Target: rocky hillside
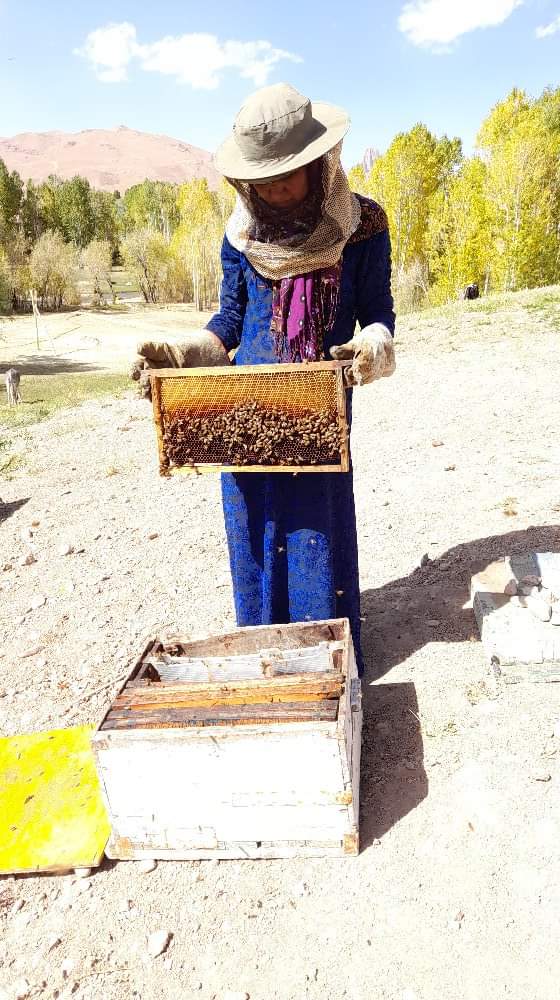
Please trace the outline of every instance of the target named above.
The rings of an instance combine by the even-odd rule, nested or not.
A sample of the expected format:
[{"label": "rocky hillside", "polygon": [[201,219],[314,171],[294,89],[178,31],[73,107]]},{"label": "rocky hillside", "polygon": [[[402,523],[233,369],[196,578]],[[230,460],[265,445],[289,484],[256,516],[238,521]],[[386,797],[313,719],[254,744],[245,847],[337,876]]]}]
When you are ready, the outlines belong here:
[{"label": "rocky hillside", "polygon": [[70,178],[77,174],[87,178],[96,189],[123,191],[146,178],[179,183],[195,178],[206,177],[211,187],[215,187],[219,176],[212,166],[210,153],[174,138],[142,132],[120,126],[114,129],[87,129],[74,134],[55,131],[40,133],[22,133],[10,138],[0,138],[0,156],[10,170],[17,170],[22,178],[40,182],[53,173],[64,179]]}]

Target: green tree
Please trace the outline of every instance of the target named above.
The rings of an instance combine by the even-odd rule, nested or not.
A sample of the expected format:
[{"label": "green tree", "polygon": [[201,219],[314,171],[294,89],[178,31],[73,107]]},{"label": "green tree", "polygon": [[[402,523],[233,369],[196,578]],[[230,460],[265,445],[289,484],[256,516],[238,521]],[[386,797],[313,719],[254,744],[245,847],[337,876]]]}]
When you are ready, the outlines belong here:
[{"label": "green tree", "polygon": [[93,305],[100,305],[104,297],[104,285],[114,302],[113,288],[111,280],[112,248],[109,240],[94,240],[81,251],[81,264],[91,277],[93,288]]},{"label": "green tree", "polygon": [[84,178],[75,175],[71,180],[63,181],[58,190],[60,221],[60,230],[66,241],[74,243],[78,247],[83,248],[94,238],[96,229],[93,205],[92,191],[89,182]]},{"label": "green tree", "polygon": [[177,195],[177,189],[176,185],[165,182],[146,180],[139,184],[135,185],[127,190],[122,201],[121,228],[125,234],[137,229],[148,229],[152,231],[161,233],[165,239],[169,241],[178,223]]},{"label": "green tree", "polygon": [[67,304],[74,304],[78,299],[75,283],[78,266],[78,256],[75,248],[64,241],[60,233],[47,230],[37,241],[31,253],[29,263],[29,276],[32,287],[36,290],[40,306],[44,309],[58,309]]},{"label": "green tree", "polygon": [[112,254],[117,253],[119,241],[118,199],[114,194],[102,191],[92,190],[90,195],[91,201],[91,208],[93,216],[94,238],[99,241],[107,241],[110,245]]},{"label": "green tree", "polygon": [[388,215],[391,234],[394,266],[396,272],[403,271],[415,261],[425,262],[426,256],[425,239],[432,198],[441,186],[446,183],[461,161],[461,144],[459,139],[450,140],[445,136],[438,140],[423,124],[418,124],[407,133],[402,133],[396,136],[386,153],[375,160],[367,180],[367,193],[382,204]]},{"label": "green tree", "polygon": [[436,192],[432,201],[426,236],[427,258],[431,284],[429,295],[431,301],[436,304],[457,298],[467,283],[476,282],[481,290],[487,290],[490,282],[492,263],[492,239],[491,220],[485,193],[487,178],[486,165],[478,156],[464,161],[458,174]]},{"label": "green tree", "polygon": [[6,243],[14,236],[18,229],[23,195],[23,183],[17,171],[9,172],[4,162],[0,158],[0,242]]},{"label": "green tree", "polygon": [[523,91],[514,89],[505,100],[496,105],[482,125],[478,138],[478,146],[487,168],[485,195],[491,219],[493,248],[492,281],[494,288],[509,290],[557,281],[560,247],[560,175],[558,167],[560,156],[560,91],[547,90],[536,100],[529,99]]},{"label": "green tree", "polygon": [[222,185],[218,192],[209,190],[206,179],[191,181],[181,185],[177,198],[180,221],[171,244],[172,253],[180,266],[180,271],[185,277],[190,274],[190,287],[196,310],[207,309],[217,300],[221,273],[220,252],[225,223],[231,211],[234,197],[229,186]]},{"label": "green tree", "polygon": [[125,266],[130,269],[137,279],[146,303],[156,303],[166,299],[168,290],[173,277],[174,265],[169,245],[160,232],[155,232],[148,228],[141,228],[133,230],[125,236],[122,242],[122,250]]},{"label": "green tree", "polygon": [[39,192],[33,181],[30,178],[25,185],[25,191],[21,208],[21,226],[25,237],[31,245],[38,239],[44,229],[44,225],[41,213],[41,209]]}]

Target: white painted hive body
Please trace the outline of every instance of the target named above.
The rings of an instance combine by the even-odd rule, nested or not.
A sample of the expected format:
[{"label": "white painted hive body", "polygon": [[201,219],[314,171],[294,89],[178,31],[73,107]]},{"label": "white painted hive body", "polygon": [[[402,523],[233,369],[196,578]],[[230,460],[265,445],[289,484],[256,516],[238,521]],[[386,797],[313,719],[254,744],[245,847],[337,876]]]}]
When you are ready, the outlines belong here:
[{"label": "white painted hive body", "polygon": [[[105,853],[119,859],[151,857],[164,859],[261,858],[352,855],[358,853],[359,784],[362,716],[360,687],[348,621],[342,620],[249,628],[195,642],[173,637],[181,656],[174,660],[165,654],[160,640],[150,644],[93,738],[93,748],[113,831]],[[182,709],[190,716],[185,725],[178,721],[181,713],[167,712],[171,721],[160,727],[157,714],[125,714],[133,709],[122,699],[156,698],[162,688],[174,694],[187,682],[190,693],[199,685],[206,708]],[[329,691],[329,677],[341,679],[336,701],[313,702],[315,690]],[[226,708],[208,700],[217,689],[240,697]],[[297,704],[285,704],[295,688],[305,693]],[[244,692],[249,694],[248,705],[239,704]],[[284,692],[277,700],[271,691]],[[230,725],[228,712],[237,716]]]}]

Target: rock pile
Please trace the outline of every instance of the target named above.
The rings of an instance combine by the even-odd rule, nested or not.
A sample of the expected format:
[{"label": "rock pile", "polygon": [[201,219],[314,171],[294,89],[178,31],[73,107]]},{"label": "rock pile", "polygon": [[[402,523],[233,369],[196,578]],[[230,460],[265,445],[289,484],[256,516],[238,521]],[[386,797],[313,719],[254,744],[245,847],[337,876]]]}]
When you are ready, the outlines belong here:
[{"label": "rock pile", "polygon": [[550,589],[544,585],[541,577],[530,573],[518,580],[513,575],[504,588],[504,593],[510,597],[510,602],[517,607],[524,608],[540,621],[554,625],[560,626],[560,598]]}]

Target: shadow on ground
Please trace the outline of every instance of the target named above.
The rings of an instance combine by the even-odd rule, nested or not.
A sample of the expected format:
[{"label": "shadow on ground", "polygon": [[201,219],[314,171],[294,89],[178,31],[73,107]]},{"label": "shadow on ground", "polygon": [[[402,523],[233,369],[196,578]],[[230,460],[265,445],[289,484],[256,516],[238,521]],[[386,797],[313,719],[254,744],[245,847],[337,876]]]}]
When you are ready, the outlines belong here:
[{"label": "shadow on ground", "polygon": [[470,577],[500,556],[535,551],[560,552],[560,525],[546,525],[487,537],[455,546],[412,573],[361,595],[363,622],[362,645],[366,667],[364,691],[364,722],[362,746],[361,816],[361,843],[366,848],[416,807],[428,795],[428,783],[423,764],[423,746],[415,686],[412,682],[372,684],[429,642],[452,643],[478,641],[479,636],[472,609],[463,607],[469,599]]},{"label": "shadow on ground", "polygon": [[[15,366],[22,376],[31,375],[64,374],[93,372],[106,370],[103,366],[85,362],[70,360],[63,356],[51,355],[35,355],[28,357],[16,357],[12,362],[0,362],[0,374],[4,373],[10,368]],[[22,393],[24,388],[22,381]]]},{"label": "shadow on ground", "polygon": [[0,525],[28,502],[30,498],[22,498],[18,500],[7,502],[3,502],[0,498]]},{"label": "shadow on ground", "polygon": [[486,537],[455,546],[409,575],[392,581],[377,589],[365,591],[360,595],[363,618],[362,645],[366,667],[366,679],[370,682],[383,676],[395,665],[405,660],[428,642],[458,643],[479,638],[472,609],[464,607],[469,598],[470,576],[501,556],[536,551],[560,552],[560,525],[546,525]]},{"label": "shadow on ground", "polygon": [[415,685],[410,682],[383,684],[364,688],[364,723],[362,735],[361,806],[360,840],[363,849],[368,847],[417,806],[428,795],[428,783],[423,764],[423,745]]}]

